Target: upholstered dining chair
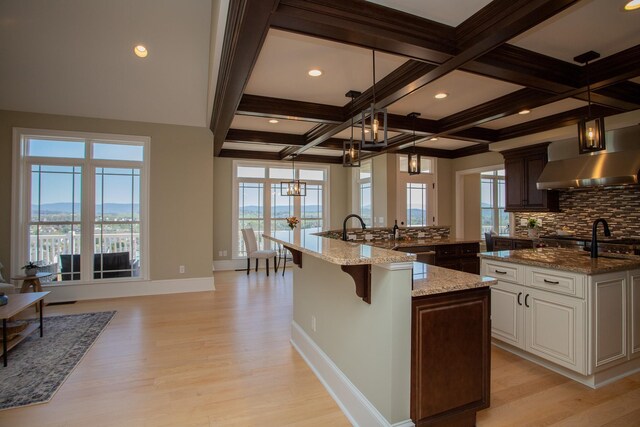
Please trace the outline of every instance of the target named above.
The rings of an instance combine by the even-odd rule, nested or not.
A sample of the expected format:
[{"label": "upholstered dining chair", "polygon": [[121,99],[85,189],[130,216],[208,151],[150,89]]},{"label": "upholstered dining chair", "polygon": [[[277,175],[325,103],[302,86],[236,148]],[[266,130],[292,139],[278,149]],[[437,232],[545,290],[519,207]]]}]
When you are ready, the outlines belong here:
[{"label": "upholstered dining chair", "polygon": [[242,229],[242,233],[247,253],[247,276],[250,271],[250,260],[255,258],[255,268],[257,273],[258,267],[258,259],[266,259],[266,272],[269,277],[269,259],[273,257],[274,261],[274,272],[278,272],[277,259],[277,251],[273,250],[259,250],[258,248],[254,230],[251,228]]}]

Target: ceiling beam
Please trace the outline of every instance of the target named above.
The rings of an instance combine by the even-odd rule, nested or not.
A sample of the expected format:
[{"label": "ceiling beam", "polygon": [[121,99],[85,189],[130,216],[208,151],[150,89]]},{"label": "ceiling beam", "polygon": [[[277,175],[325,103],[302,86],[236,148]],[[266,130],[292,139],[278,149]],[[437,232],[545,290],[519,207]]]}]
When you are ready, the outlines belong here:
[{"label": "ceiling beam", "polygon": [[[252,159],[277,161],[282,160],[277,152],[252,151],[246,150],[238,150],[222,149],[218,157]],[[296,157],[296,161],[302,162],[313,163],[336,164],[342,164],[342,156],[303,155],[301,155]]]},{"label": "ceiling beam", "polygon": [[278,4],[278,0],[238,0],[230,2],[223,45],[220,69],[217,82],[210,128],[214,136],[214,157],[220,153],[227,131],[230,126],[269,28],[270,19]]},{"label": "ceiling beam", "polygon": [[[583,118],[588,114],[588,107],[585,106],[580,108],[549,116],[501,129],[497,131],[499,141],[515,138],[554,129],[560,128],[577,124]],[[618,114],[618,110],[593,104],[591,108],[591,112],[594,117],[605,117]]]},{"label": "ceiling beam", "polygon": [[[241,129],[230,129],[225,139],[226,142],[263,144],[277,145],[294,146],[304,146],[306,142],[306,138],[302,135],[282,133],[258,131]],[[329,148],[342,150],[343,146],[343,139],[335,138],[331,138],[323,143],[320,147],[325,148]]]},{"label": "ceiling beam", "polygon": [[342,107],[323,104],[299,101],[275,98],[263,96],[244,94],[238,107],[236,114],[253,116],[258,117],[302,120],[310,122],[339,124],[343,122],[343,111]]}]

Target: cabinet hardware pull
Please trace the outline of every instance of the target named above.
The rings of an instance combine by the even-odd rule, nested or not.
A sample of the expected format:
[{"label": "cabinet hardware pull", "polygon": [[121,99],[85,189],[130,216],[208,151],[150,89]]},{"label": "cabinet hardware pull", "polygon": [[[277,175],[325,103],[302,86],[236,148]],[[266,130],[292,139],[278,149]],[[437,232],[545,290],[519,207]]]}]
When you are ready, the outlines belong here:
[{"label": "cabinet hardware pull", "polygon": [[551,280],[544,279],[544,282],[550,284],[559,284],[559,281],[549,281]]},{"label": "cabinet hardware pull", "polygon": [[521,298],[522,294],[522,292],[519,292],[517,296],[517,301],[518,305],[522,306]]},{"label": "cabinet hardware pull", "polygon": [[494,269],[495,273],[502,274],[508,274],[506,273],[508,272],[499,270],[495,270]]},{"label": "cabinet hardware pull", "polygon": [[525,305],[528,309],[530,306],[528,304],[528,299],[529,295],[528,293],[525,297]]}]

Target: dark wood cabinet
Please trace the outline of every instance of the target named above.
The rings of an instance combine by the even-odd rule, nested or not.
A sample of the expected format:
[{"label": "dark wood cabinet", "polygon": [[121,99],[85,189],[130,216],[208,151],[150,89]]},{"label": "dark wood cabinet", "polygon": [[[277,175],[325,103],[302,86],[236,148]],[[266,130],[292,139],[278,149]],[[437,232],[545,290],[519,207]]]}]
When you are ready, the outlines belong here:
[{"label": "dark wood cabinet", "polygon": [[423,246],[401,247],[396,250],[403,252],[415,253],[417,256],[417,261],[437,266],[475,274],[479,274],[480,268],[480,261],[477,255],[479,252],[479,243],[454,243],[450,244],[445,244],[429,246]]},{"label": "dark wood cabinet", "polygon": [[536,186],[537,181],[548,160],[547,149],[548,143],[500,152],[505,159],[505,166],[506,200],[505,211],[512,212],[559,212],[559,196],[557,191],[549,190],[538,190]]},{"label": "dark wood cabinet", "polygon": [[509,237],[494,237],[494,251],[509,250],[525,249],[534,247],[532,240],[526,239],[521,239]]},{"label": "dark wood cabinet", "polygon": [[411,398],[410,409],[411,417],[416,426],[475,426],[476,411],[489,407],[490,391],[490,289],[483,288],[412,298],[412,353],[411,376]]}]

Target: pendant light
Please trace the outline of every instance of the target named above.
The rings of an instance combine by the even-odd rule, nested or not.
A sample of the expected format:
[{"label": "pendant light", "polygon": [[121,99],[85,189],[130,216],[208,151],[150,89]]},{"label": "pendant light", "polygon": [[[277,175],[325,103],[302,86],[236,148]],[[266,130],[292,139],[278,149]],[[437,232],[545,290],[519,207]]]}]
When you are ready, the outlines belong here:
[{"label": "pendant light", "polygon": [[408,153],[408,161],[407,168],[409,175],[417,175],[421,173],[421,159],[420,155],[416,151],[416,136],[415,132],[416,124],[416,120],[420,115],[421,113],[413,112],[407,115],[408,118],[412,119],[413,135],[413,146],[412,153]]},{"label": "pendant light", "polygon": [[298,196],[306,197],[306,182],[300,181],[299,179],[295,179],[295,159],[297,155],[295,153],[292,157],[292,181],[287,181],[281,182],[281,196],[289,196],[293,197]]},{"label": "pendant light", "polygon": [[574,61],[585,64],[585,69],[587,80],[588,110],[587,116],[580,119],[578,126],[579,152],[581,154],[590,153],[606,149],[605,134],[604,117],[593,117],[591,111],[591,99],[589,75],[589,62],[600,57],[599,53],[590,51],[575,57]]},{"label": "pendant light", "polygon": [[372,98],[372,102],[370,107],[362,111],[361,117],[362,137],[362,141],[361,148],[365,148],[387,147],[387,111],[385,108],[379,109],[375,107],[376,100],[375,95],[375,81],[376,77],[375,70],[375,50],[373,50],[373,75]]},{"label": "pendant light", "polygon": [[[351,137],[349,141],[343,141],[343,167],[361,167],[361,142],[354,140],[354,119],[352,115],[351,122]],[[361,93],[357,91],[352,90],[348,92],[344,95],[351,98],[351,106],[353,106],[354,100],[357,97],[361,95]]]}]

